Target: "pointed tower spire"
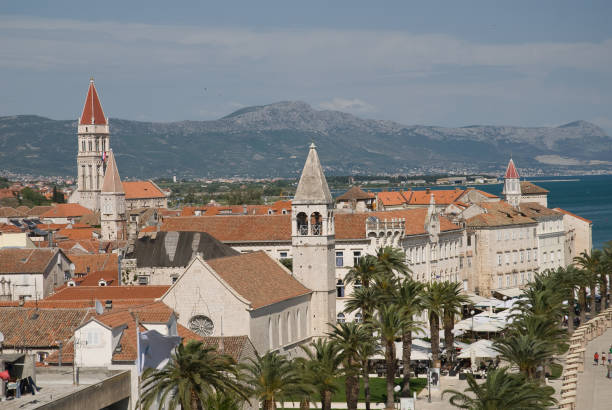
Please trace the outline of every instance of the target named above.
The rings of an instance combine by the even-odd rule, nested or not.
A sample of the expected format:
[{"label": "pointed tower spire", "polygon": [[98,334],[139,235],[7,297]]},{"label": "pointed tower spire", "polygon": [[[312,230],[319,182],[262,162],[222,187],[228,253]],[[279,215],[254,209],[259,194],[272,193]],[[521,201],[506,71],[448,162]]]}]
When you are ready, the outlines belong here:
[{"label": "pointed tower spire", "polygon": [[519,175],[517,171],[512,158],[510,158],[505,175],[506,180],[507,179],[518,179]]},{"label": "pointed tower spire", "polygon": [[124,192],[120,178],[112,149],[111,148],[107,161],[107,165],[104,177],[102,188],[102,192],[123,193]]},{"label": "pointed tower spire", "polygon": [[317,152],[315,144],[312,143],[303,169],[293,201],[293,203],[310,204],[331,204],[333,201]]},{"label": "pointed tower spire", "polygon": [[94,83],[93,76],[90,80],[90,83],[82,114],[79,121],[79,125],[107,125],[107,120],[104,114]]}]

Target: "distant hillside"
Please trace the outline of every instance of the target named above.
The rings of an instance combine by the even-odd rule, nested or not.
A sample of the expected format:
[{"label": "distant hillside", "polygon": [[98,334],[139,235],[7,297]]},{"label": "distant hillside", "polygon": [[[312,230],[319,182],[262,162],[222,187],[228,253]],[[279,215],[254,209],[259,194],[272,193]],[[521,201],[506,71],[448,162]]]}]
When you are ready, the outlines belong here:
[{"label": "distant hillside", "polygon": [[[218,120],[157,123],[110,119],[111,142],[122,176],[149,177],[177,175],[182,176],[293,176],[301,169],[308,144],[313,141],[317,144],[326,172],[335,174],[391,172],[405,172],[419,167],[468,168],[478,172],[495,171],[505,164],[511,153],[520,167],[539,167],[550,170],[603,168],[612,169],[612,139],[598,127],[588,122],[576,121],[557,127],[472,126],[457,128],[429,126],[407,126],[388,121],[368,120],[337,111],[319,111],[302,102],[282,102],[274,104],[244,108]],[[0,168],[16,171],[58,175],[74,174],[76,170],[76,122],[54,120],[32,115],[0,117]]]}]

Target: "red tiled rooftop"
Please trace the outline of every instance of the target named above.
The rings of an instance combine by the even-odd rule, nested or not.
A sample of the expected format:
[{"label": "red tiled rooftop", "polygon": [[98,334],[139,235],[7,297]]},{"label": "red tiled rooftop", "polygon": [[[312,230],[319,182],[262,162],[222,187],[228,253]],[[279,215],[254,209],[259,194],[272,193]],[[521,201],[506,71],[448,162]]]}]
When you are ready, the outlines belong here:
[{"label": "red tiled rooftop", "polygon": [[94,286],[84,286],[66,287],[43,300],[50,301],[71,301],[112,300],[113,304],[117,300],[128,300],[137,299],[143,301],[149,300],[151,302],[160,297],[166,292],[169,286],[163,286],[150,285],[146,286],[110,286],[106,287]]},{"label": "red tiled rooftop", "polygon": [[73,218],[80,217],[86,215],[92,214],[92,211],[78,204],[59,204],[54,207],[41,215],[39,216],[42,218]]},{"label": "red tiled rooftop", "polygon": [[94,83],[92,78],[90,82],[84,106],[80,120],[80,125],[106,125],[107,123]]},{"label": "red tiled rooftop", "polygon": [[582,217],[563,209],[559,208],[554,208],[554,210],[562,213],[576,218],[585,222],[592,224],[592,221]]},{"label": "red tiled rooftop", "polygon": [[122,184],[126,199],[144,199],[161,198],[165,198],[165,194],[151,181],[126,181],[121,183]]}]

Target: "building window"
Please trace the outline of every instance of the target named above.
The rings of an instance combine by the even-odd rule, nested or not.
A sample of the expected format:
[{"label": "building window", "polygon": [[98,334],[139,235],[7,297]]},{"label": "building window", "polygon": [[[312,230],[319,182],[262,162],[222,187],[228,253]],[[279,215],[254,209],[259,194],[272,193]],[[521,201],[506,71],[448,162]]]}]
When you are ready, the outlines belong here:
[{"label": "building window", "polygon": [[467,237],[467,245],[468,247],[471,246],[471,235],[468,234]]},{"label": "building window", "polygon": [[500,241],[501,239],[501,232],[499,229],[497,232],[497,241]]},{"label": "building window", "polygon": [[507,253],[505,255],[505,261],[507,265],[510,264],[510,255],[511,254]]},{"label": "building window", "polygon": [[336,251],[336,267],[342,267],[344,266],[343,257],[343,251]]},{"label": "building window", "polygon": [[338,279],[337,282],[336,287],[337,293],[337,297],[344,297],[345,295],[345,287],[343,282],[342,279]]},{"label": "building window", "polygon": [[513,286],[517,286],[518,284],[518,275],[519,274],[515,273],[513,275]]},{"label": "building window", "polygon": [[358,266],[361,258],[361,251],[353,251],[353,266]]},{"label": "building window", "polygon": [[356,289],[360,289],[362,286],[361,282],[360,280],[356,280],[353,286],[355,290]]},{"label": "building window", "polygon": [[279,252],[279,254],[280,258],[284,259],[288,257],[288,253],[286,252]]},{"label": "building window", "polygon": [[531,252],[532,251],[528,250],[526,252],[526,256],[528,263],[531,259]]},{"label": "building window", "polygon": [[[465,258],[461,257],[459,259],[459,267],[462,268],[463,268],[464,263],[464,259]],[[501,266],[501,261],[500,264]]]},{"label": "building window", "polygon": [[96,330],[91,330],[87,332],[86,337],[86,345],[89,346],[98,346],[100,343],[100,335],[98,331]]},{"label": "building window", "polygon": [[337,322],[340,323],[345,323],[345,315],[341,312],[337,314]]},{"label": "building window", "polygon": [[498,266],[501,266],[502,264],[502,255],[500,254],[497,255]]},{"label": "building window", "polygon": [[547,253],[545,252],[544,251],[542,259],[543,263],[546,263],[547,261]]},{"label": "building window", "polygon": [[363,317],[361,313],[359,312],[357,313],[356,313],[354,322],[357,323],[362,323],[363,321]]},{"label": "building window", "polygon": [[523,263],[524,261],[524,251],[520,251],[520,262]]},{"label": "building window", "polygon": [[523,272],[521,272],[521,284],[524,284],[525,282],[525,273]]},{"label": "building window", "polygon": [[88,141],[88,145],[89,151],[90,151],[94,150],[92,148],[92,141],[90,141],[92,140]]},{"label": "building window", "polygon": [[506,274],[506,286],[509,287],[510,287],[511,283],[510,275],[508,274]]},{"label": "building window", "polygon": [[538,251],[536,250],[535,249],[533,253],[534,261],[537,261]]},{"label": "building window", "polygon": [[498,288],[502,288],[503,286],[503,278],[500,274],[500,276],[498,276]]},{"label": "building window", "polygon": [[141,285],[147,285],[148,283],[148,276],[142,275],[138,277],[138,284]]},{"label": "building window", "polygon": [[517,252],[515,250],[513,253],[513,263],[516,264],[518,260]]}]

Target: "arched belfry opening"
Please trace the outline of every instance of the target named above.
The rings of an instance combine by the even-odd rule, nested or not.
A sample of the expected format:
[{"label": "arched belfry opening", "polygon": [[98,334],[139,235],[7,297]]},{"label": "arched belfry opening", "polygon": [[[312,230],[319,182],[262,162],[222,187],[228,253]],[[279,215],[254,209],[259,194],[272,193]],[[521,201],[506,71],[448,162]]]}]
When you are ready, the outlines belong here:
[{"label": "arched belfry opening", "polygon": [[297,225],[297,231],[299,235],[308,235],[308,222],[306,213],[300,211],[297,215],[296,219]]},{"label": "arched belfry opening", "polygon": [[322,223],[323,219],[321,214],[318,212],[313,212],[311,215],[310,219],[310,223],[312,231],[312,235],[322,235]]}]

